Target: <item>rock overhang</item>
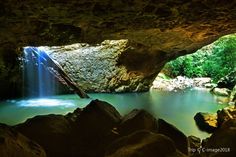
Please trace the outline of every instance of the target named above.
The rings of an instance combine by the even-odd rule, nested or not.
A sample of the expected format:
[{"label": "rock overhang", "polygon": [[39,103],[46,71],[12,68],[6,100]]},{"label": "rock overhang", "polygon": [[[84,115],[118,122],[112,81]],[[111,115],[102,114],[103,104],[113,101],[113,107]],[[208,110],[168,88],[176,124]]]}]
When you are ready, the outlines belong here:
[{"label": "rock overhang", "polygon": [[[47,1],[29,1],[21,2],[14,0],[1,2],[3,8],[1,11],[1,36],[0,40],[1,48],[0,52],[3,64],[7,66],[13,64],[9,69],[9,78],[18,73],[15,59],[9,61],[3,56],[17,56],[14,54],[19,54],[18,48],[29,45],[39,46],[44,45],[66,45],[79,42],[97,44],[107,39],[112,40],[128,39],[132,45],[133,49],[121,57],[119,63],[126,66],[129,71],[144,73],[146,77],[154,77],[161,69],[164,64],[168,61],[182,55],[193,52],[205,45],[209,44],[221,36],[236,32],[236,5],[234,1],[228,1],[227,2],[221,0],[207,1],[193,0],[195,1],[156,1],[136,0],[122,1],[94,0],[88,1],[84,0],[78,1],[73,0],[65,1],[59,0]],[[4,80],[3,87],[7,84],[15,88],[15,82],[11,83],[4,81],[9,79],[4,76],[2,80]]]}]

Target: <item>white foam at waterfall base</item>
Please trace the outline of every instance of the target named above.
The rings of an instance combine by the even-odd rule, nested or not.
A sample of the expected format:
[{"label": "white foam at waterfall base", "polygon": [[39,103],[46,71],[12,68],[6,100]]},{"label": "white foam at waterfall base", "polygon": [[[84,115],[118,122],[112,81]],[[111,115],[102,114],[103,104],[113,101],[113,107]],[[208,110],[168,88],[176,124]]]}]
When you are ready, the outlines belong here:
[{"label": "white foam at waterfall base", "polygon": [[63,101],[56,99],[51,99],[43,98],[39,98],[41,99],[36,99],[22,100],[17,102],[17,103],[19,106],[28,107],[50,107],[57,106],[70,107],[75,106],[75,104],[72,100],[71,102],[67,100],[68,101]]}]

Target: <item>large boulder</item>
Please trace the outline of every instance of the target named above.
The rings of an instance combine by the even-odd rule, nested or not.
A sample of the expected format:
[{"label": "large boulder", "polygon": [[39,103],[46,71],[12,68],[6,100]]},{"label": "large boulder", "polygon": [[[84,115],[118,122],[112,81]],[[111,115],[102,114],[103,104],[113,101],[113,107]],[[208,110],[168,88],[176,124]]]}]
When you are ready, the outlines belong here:
[{"label": "large boulder", "polygon": [[8,126],[4,124],[0,124],[0,156],[3,157],[46,157],[46,154],[43,148],[35,142],[29,139],[9,126]]},{"label": "large boulder", "polygon": [[[79,115],[75,120],[74,122],[77,128],[76,131],[76,138],[78,138],[74,140],[74,147],[75,151],[77,151],[80,157],[81,156],[85,157],[87,156],[92,157],[92,156],[96,157],[103,156],[106,146],[119,137],[118,133],[116,132],[117,126],[120,122],[121,120],[121,116],[118,112],[113,106],[106,102],[98,100],[93,100],[84,108],[82,110]],[[93,151],[90,150],[92,149]]]},{"label": "large boulder", "polygon": [[118,128],[118,132],[122,135],[127,135],[136,131],[141,130],[147,130],[155,132],[157,131],[157,120],[149,113],[144,110],[141,110],[135,109],[133,110],[122,118],[122,120]]},{"label": "large boulder", "polygon": [[117,140],[110,145],[107,150],[105,157],[158,157],[156,156],[165,157],[170,157],[174,156],[177,157],[181,157],[185,156],[177,150],[175,146],[173,141],[169,138],[165,136],[160,134],[156,134],[148,131],[138,131],[126,136],[125,136]]},{"label": "large boulder", "polygon": [[208,113],[198,112],[194,117],[194,119],[197,125],[200,130],[205,131],[211,133],[215,131],[217,127],[217,114],[212,114]]},{"label": "large boulder", "polygon": [[228,97],[230,94],[230,90],[227,88],[213,88],[211,91],[212,93],[218,96],[224,96]]},{"label": "large boulder", "polygon": [[118,65],[119,56],[125,53],[131,48],[128,40],[105,40],[100,44],[94,45],[84,44],[86,43],[67,45],[65,46],[41,47],[38,48],[49,53],[49,55],[61,65],[66,73],[79,85],[86,91],[95,92],[114,92],[137,91],[146,91],[150,86],[152,80],[145,78],[143,74],[139,73],[132,73],[128,71],[126,67],[122,65]]},{"label": "large boulder", "polygon": [[174,141],[176,148],[182,152],[183,153],[187,155],[188,155],[188,147],[189,149],[188,139],[184,133],[183,133],[178,129],[174,126],[168,123],[164,120],[162,119],[158,119],[158,133],[162,134],[170,138]]}]

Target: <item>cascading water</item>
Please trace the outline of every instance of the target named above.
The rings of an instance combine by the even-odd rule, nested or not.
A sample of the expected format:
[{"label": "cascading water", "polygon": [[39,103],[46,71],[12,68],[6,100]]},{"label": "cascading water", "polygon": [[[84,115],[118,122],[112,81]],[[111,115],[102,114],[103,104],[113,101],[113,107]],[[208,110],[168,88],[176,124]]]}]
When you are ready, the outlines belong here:
[{"label": "cascading water", "polygon": [[50,95],[54,95],[57,89],[57,85],[56,81],[55,76],[50,73],[53,69],[49,66],[46,58],[45,57],[47,54],[42,48],[38,47],[24,47],[23,54],[23,70],[24,90],[25,96],[34,97],[42,97]]},{"label": "cascading water", "polygon": [[67,86],[67,88],[68,88],[82,98],[89,98],[89,96],[80,88],[78,86],[63,70],[61,66],[55,61],[44,51],[43,47],[24,47],[23,66],[23,74],[24,86],[26,90],[24,92],[26,96],[42,97],[52,95],[54,95],[59,91],[62,84]]}]

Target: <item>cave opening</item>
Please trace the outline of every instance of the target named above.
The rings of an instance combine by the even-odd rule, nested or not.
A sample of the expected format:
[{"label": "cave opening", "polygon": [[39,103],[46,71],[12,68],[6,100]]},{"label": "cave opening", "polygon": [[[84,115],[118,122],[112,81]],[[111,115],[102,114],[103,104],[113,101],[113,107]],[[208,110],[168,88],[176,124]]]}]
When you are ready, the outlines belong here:
[{"label": "cave opening", "polygon": [[[192,88],[196,87],[203,88],[208,88],[209,90],[215,87],[223,88],[227,88],[229,92],[233,89],[236,83],[235,76],[236,78],[236,34],[231,34],[222,37],[217,40],[209,45],[205,46],[193,53],[183,56],[178,57],[178,58],[167,63],[165,65],[154,81],[151,88],[154,89],[170,91],[175,91],[182,90],[188,88]],[[230,95],[225,93],[226,94],[221,93],[225,96]]]},{"label": "cave opening", "polygon": [[[64,46],[50,47],[45,46],[35,47],[24,47],[23,71],[24,83],[27,86],[26,95],[34,97],[32,98],[5,101],[5,106],[13,106],[27,108],[28,111],[9,120],[9,112],[15,115],[15,110],[8,108],[0,110],[0,118],[5,122],[12,125],[23,121],[28,117],[40,114],[57,113],[66,113],[78,107],[82,108],[92,100],[97,99],[104,100],[114,105],[117,110],[123,115],[129,113],[133,108],[144,109],[151,113],[157,118],[162,118],[175,125],[187,135],[195,135],[202,138],[208,137],[210,134],[200,131],[196,126],[193,117],[198,111],[213,112],[226,106],[226,103],[218,102],[208,91],[184,89],[194,87],[191,79],[184,76],[180,77],[178,76],[190,71],[182,68],[188,68],[186,62],[190,64],[191,76],[195,77],[203,73],[195,70],[200,68],[195,65],[201,66],[209,60],[209,56],[213,56],[212,49],[220,50],[217,54],[222,56],[221,50],[228,49],[225,41],[232,44],[231,37],[236,35],[232,35],[221,38],[225,40],[217,41],[205,47],[193,54],[185,56],[167,64],[154,82],[154,85],[149,92],[134,92],[130,93],[116,92],[116,93],[103,90],[91,90],[92,88],[85,84],[87,80],[90,84],[95,84],[94,89],[98,87],[103,88],[108,86],[99,86],[105,81],[113,81],[105,78],[122,73],[127,71],[123,65],[117,63],[120,54],[116,54],[126,48],[127,40],[111,40],[105,41],[100,45],[90,45],[82,43]],[[61,90],[58,86],[63,85],[63,81],[57,78],[58,73],[46,62],[45,57],[40,58],[35,56],[35,51],[43,56],[47,53],[61,68],[65,69],[69,76],[81,83],[83,88],[87,89],[91,98],[83,99],[79,98],[71,92]],[[155,86],[155,81],[161,81],[156,84],[166,85],[166,81],[173,80],[173,76],[177,76],[178,83],[176,88],[166,86],[167,91]],[[209,75],[203,75],[204,79],[200,79],[206,86],[211,87],[215,86],[216,81],[205,77],[211,76]],[[130,81],[126,77],[123,81],[119,82],[122,86],[129,85]],[[193,59],[185,61],[183,57],[188,58],[196,58],[199,60],[195,61]],[[84,76],[82,79],[77,76],[82,74]],[[224,75],[231,70],[229,66],[227,71]],[[64,90],[69,88],[67,86],[63,86]],[[119,66],[119,70],[115,69],[115,66]],[[181,85],[187,80],[187,84]],[[229,48],[234,51],[236,48]],[[212,61],[219,61],[214,58]],[[235,63],[231,66],[235,67]],[[197,64],[197,61],[202,62]],[[179,69],[172,69],[179,67]],[[235,57],[233,54],[231,57]],[[187,122],[189,125],[185,125]],[[181,60],[181,65],[179,60]],[[103,69],[108,68],[108,70]]]}]

